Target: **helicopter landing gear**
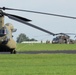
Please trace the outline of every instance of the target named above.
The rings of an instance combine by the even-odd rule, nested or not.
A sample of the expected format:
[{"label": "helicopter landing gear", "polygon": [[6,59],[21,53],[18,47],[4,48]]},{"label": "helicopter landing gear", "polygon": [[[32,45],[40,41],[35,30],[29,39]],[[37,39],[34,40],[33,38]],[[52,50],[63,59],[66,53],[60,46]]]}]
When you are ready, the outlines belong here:
[{"label": "helicopter landing gear", "polygon": [[16,54],[16,50],[12,50],[11,53],[12,54]]}]

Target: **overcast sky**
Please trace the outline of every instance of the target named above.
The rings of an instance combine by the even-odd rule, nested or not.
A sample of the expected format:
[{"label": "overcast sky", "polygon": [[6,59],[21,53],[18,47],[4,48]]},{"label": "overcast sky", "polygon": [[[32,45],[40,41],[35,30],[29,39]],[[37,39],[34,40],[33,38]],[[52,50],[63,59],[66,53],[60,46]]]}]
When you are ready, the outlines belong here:
[{"label": "overcast sky", "polygon": [[[0,0],[0,7],[1,7],[5,6],[3,7],[15,8],[29,10],[39,11],[49,13],[64,15],[73,16],[75,17],[76,15],[76,0]],[[38,26],[43,28],[51,32],[56,33],[64,32],[67,33],[76,33],[76,20],[74,19],[61,18],[59,17],[51,16],[36,14],[25,12],[21,12],[17,11],[19,12],[13,11],[5,11],[5,12],[17,15],[20,15],[21,16],[32,20],[33,21],[29,23],[31,23]],[[16,39],[20,33],[25,33],[28,37],[32,38],[36,38],[38,40],[50,40],[54,37],[53,36],[46,33],[33,28],[18,22],[12,20],[6,17],[5,18],[5,23],[11,23],[13,24],[16,29],[17,27],[17,32],[12,35],[14,35],[14,39]]]}]

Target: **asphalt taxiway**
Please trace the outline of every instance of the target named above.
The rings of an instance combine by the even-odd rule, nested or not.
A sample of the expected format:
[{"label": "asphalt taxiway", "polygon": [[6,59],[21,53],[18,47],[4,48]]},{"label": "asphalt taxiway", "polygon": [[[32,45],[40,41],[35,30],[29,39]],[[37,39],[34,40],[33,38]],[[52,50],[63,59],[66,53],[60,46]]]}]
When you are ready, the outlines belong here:
[{"label": "asphalt taxiway", "polygon": [[[76,50],[54,50],[56,51],[52,50],[50,51],[46,50],[42,51],[38,50],[40,51],[17,51],[16,55],[17,54],[61,54],[59,53],[68,54],[76,54]],[[0,52],[0,54],[10,54],[10,52]]]},{"label": "asphalt taxiway", "polygon": [[60,50],[52,51],[54,50],[50,51],[46,50],[44,51],[20,51],[16,53],[19,54],[42,54],[40,53],[45,54],[47,53],[48,54],[55,54],[59,53],[72,54],[76,54],[76,50]]}]

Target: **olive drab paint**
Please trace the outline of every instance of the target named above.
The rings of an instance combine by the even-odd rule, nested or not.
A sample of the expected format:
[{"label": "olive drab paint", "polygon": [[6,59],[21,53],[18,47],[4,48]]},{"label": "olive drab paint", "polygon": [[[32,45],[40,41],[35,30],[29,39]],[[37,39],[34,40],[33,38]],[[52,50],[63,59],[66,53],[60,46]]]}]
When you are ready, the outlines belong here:
[{"label": "olive drab paint", "polygon": [[[6,51],[10,51],[11,53],[16,53],[16,50],[15,50],[16,49],[16,43],[15,40],[13,39],[13,36],[12,33],[13,33],[14,29],[13,25],[11,23],[6,23],[6,24],[4,24],[4,16],[0,16],[0,49],[1,51],[5,51],[6,50]],[[7,49],[7,50],[6,49]]]},{"label": "olive drab paint", "polygon": [[4,28],[4,16],[0,17],[0,30],[3,26]]},{"label": "olive drab paint", "polygon": [[5,25],[8,30],[8,32],[7,36],[9,40],[7,44],[5,45],[8,46],[10,48],[16,48],[16,43],[13,39],[12,37],[12,33],[14,29],[13,25],[10,23],[9,23],[5,24]]}]

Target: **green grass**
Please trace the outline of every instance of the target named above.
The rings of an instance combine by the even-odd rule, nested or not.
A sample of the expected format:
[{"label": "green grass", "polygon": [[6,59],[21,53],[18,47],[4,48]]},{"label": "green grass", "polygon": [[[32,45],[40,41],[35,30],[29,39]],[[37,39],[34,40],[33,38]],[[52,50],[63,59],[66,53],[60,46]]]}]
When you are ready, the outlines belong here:
[{"label": "green grass", "polygon": [[[7,75],[5,74],[12,75],[76,75],[76,54],[18,54],[14,55],[0,55],[0,75]],[[36,51],[41,50],[76,50],[76,44],[17,44],[17,49],[15,50],[20,51],[32,51],[36,50],[34,51],[38,50]]]},{"label": "green grass", "polygon": [[36,50],[34,51],[39,50],[76,50],[76,44],[17,44],[17,49],[15,50],[22,51],[31,51]]},{"label": "green grass", "polygon": [[0,55],[0,75],[7,75],[5,74],[10,75],[76,75],[76,54],[72,55],[74,54],[50,54],[52,55],[48,54],[40,54],[28,55],[30,54],[26,55],[25,54],[21,55],[23,54],[9,55],[2,55],[4,54]]}]

